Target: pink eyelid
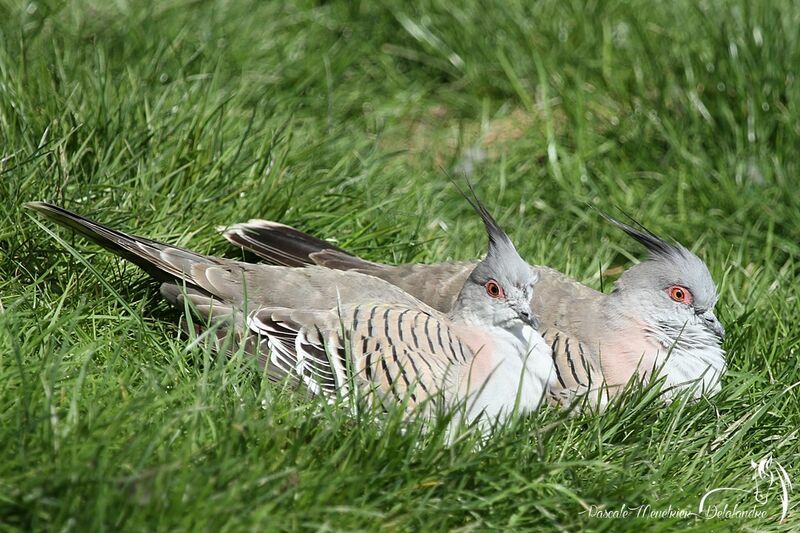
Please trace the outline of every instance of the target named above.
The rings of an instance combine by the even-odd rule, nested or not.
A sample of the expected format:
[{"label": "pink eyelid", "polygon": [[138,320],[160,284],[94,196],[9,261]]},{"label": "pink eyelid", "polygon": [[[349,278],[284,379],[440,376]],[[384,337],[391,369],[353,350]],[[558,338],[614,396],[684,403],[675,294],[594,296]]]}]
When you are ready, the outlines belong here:
[{"label": "pink eyelid", "polygon": [[[693,304],[693,296],[691,292],[685,287],[677,285],[673,285],[666,289],[667,294],[675,301],[689,305]],[[677,299],[672,293],[677,290],[684,292],[682,299]]]}]

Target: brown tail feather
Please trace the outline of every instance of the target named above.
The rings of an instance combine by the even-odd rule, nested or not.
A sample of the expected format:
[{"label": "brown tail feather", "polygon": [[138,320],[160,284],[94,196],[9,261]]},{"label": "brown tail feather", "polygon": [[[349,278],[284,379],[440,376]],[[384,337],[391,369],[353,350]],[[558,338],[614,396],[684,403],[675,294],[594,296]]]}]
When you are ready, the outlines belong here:
[{"label": "brown tail feather", "polygon": [[338,247],[286,225],[265,220],[252,220],[246,223],[237,224],[226,230],[223,234],[229,241],[257,255],[270,264],[298,267],[317,264],[331,268],[342,270],[369,268],[372,264],[352,255]]},{"label": "brown tail feather", "polygon": [[29,202],[25,207],[35,210],[57,223],[74,230],[106,249],[134,263],[155,278],[164,281],[182,280],[192,284],[191,265],[199,263],[206,264],[217,263],[213,259],[181,248],[168,245],[145,238],[127,234],[91,220],[61,207],[45,202]]}]

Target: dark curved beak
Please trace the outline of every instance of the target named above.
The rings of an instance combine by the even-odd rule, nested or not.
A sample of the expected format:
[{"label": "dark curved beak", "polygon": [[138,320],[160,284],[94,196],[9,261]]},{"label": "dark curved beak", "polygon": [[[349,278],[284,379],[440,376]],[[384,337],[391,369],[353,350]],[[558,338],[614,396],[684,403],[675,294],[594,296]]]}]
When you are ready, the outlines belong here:
[{"label": "dark curved beak", "polygon": [[522,321],[528,324],[534,329],[538,330],[539,326],[539,322],[535,316],[530,308],[518,310],[518,314]]},{"label": "dark curved beak", "polygon": [[721,341],[723,341],[725,337],[725,330],[723,326],[716,316],[711,311],[707,311],[707,312],[700,315],[703,320],[706,327],[710,331]]}]

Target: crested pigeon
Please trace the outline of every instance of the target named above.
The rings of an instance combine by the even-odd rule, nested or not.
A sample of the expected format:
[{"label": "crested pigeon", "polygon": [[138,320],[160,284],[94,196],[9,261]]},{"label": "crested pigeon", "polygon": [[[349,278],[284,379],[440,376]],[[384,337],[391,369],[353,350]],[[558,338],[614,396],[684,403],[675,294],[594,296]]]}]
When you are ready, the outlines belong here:
[{"label": "crested pigeon", "polygon": [[520,257],[511,241],[477,199],[467,198],[483,220],[489,237],[488,254],[470,270],[446,315],[386,281],[364,273],[334,270],[319,266],[300,268],[247,263],[204,255],[118,231],[51,204],[40,202],[26,204],[51,220],[77,231],[101,246],[137,264],[161,283],[161,293],[167,300],[182,308],[186,302],[207,326],[215,327],[220,340],[228,329],[235,346],[256,357],[271,379],[288,379],[315,394],[331,398],[352,398],[365,391],[373,405],[401,404],[408,414],[416,410],[430,416],[433,408],[458,406],[452,423],[477,421],[483,431],[488,423],[507,418],[511,413],[537,410],[555,376],[549,348],[537,331],[529,303],[538,277]]},{"label": "crested pigeon", "polygon": [[[603,214],[605,218],[647,248],[650,257],[621,274],[612,293],[604,294],[574,280],[554,269],[542,266],[531,266],[539,279],[531,303],[531,308],[539,323],[539,331],[551,348],[556,374],[548,395],[549,402],[568,405],[580,398],[586,398],[589,404],[601,407],[636,376],[647,382],[656,372],[664,379],[662,390],[666,399],[672,398],[677,391],[689,389],[692,397],[716,394],[720,389],[720,379],[726,368],[725,353],[721,346],[725,330],[713,312],[718,296],[712,277],[703,261],[680,244],[671,244],[646,229],[636,229]],[[340,270],[361,272],[381,278],[403,289],[441,312],[446,312],[453,306],[456,294],[475,263],[470,261],[429,264],[388,265],[363,260],[327,242],[280,223],[256,219],[230,226],[223,234],[232,243],[252,252],[269,263],[295,266],[314,265]]]}]

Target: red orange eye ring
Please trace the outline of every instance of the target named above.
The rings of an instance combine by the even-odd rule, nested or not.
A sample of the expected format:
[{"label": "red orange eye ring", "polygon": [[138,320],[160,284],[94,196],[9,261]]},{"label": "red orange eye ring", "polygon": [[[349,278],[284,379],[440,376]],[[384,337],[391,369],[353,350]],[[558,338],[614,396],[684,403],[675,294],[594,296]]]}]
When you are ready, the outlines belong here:
[{"label": "red orange eye ring", "polygon": [[667,293],[673,301],[684,304],[691,305],[693,301],[693,297],[691,292],[686,288],[682,286],[677,285],[673,285],[667,289]]},{"label": "red orange eye ring", "polygon": [[491,297],[497,299],[501,299],[505,298],[505,294],[503,288],[493,279],[491,279],[486,282],[485,286],[487,294]]}]

